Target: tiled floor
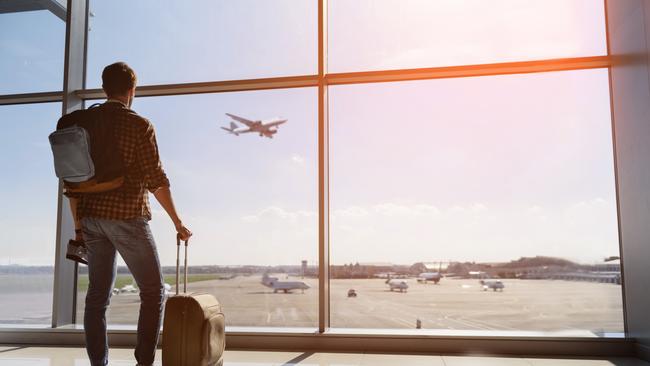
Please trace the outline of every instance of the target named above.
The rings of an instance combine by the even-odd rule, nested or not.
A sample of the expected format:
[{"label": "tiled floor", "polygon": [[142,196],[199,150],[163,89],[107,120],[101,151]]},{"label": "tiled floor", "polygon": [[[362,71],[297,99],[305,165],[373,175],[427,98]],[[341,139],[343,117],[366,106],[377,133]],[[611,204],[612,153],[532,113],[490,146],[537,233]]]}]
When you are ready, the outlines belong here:
[{"label": "tiled floor", "polygon": [[[650,364],[640,360],[629,358],[618,358],[606,360],[596,359],[591,360],[577,359],[508,358],[496,357],[392,355],[368,354],[279,352],[227,351],[225,357],[225,366],[379,366],[503,366],[650,366]],[[57,348],[0,346],[0,366],[84,366],[89,365],[85,354],[85,350],[80,348]],[[132,355],[132,350],[126,349],[112,349],[110,366],[133,366],[135,362]],[[158,352],[156,365],[160,365],[160,352]]]}]

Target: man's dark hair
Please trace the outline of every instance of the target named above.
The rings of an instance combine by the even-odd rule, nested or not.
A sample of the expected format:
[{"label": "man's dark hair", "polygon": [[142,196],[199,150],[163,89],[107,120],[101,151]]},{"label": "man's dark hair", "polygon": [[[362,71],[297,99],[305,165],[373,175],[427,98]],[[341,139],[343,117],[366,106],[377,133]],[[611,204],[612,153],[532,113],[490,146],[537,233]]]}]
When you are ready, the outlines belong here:
[{"label": "man's dark hair", "polygon": [[135,86],[137,78],[134,71],[124,62],[117,62],[105,67],[102,73],[103,88],[108,96],[124,94]]}]

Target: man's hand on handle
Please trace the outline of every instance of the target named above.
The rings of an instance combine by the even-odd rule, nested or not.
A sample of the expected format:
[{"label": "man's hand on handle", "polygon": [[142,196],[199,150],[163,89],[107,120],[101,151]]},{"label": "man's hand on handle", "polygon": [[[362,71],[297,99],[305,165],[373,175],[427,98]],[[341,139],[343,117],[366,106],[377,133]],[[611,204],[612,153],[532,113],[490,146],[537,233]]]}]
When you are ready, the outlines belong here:
[{"label": "man's hand on handle", "polygon": [[83,241],[82,229],[80,228],[75,228],[75,241]]},{"label": "man's hand on handle", "polygon": [[181,222],[180,222],[176,224],[175,223],[176,230],[179,236],[182,241],[186,241],[192,236],[192,232]]}]

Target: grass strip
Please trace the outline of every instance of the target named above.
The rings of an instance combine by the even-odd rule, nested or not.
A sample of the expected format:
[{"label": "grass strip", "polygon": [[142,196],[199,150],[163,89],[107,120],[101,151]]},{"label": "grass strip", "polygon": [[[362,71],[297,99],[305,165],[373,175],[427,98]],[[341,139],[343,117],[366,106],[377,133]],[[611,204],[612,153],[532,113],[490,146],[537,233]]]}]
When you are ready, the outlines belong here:
[{"label": "grass strip", "polygon": [[[114,288],[119,289],[127,285],[132,285],[137,288],[135,281],[131,275],[117,275],[115,281]],[[198,282],[211,280],[215,280],[219,279],[219,276],[215,274],[189,274],[188,277],[188,283]],[[79,275],[77,281],[77,290],[85,292],[88,289],[89,281],[88,275]],[[164,282],[169,284],[173,286],[175,285],[175,275],[164,275]],[[182,282],[182,276],[181,279]]]}]

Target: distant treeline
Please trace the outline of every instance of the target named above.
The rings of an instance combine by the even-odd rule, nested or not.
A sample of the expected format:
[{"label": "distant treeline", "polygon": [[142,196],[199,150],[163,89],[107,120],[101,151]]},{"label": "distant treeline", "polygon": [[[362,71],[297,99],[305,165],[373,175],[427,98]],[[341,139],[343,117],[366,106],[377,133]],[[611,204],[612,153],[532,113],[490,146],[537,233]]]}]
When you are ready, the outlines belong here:
[{"label": "distant treeline", "polygon": [[561,273],[582,272],[620,272],[620,265],[603,263],[594,265],[582,265],[562,258],[539,256],[534,257],[523,257],[509,262],[499,263],[458,262],[447,263],[436,268],[435,262],[426,264],[421,262],[410,265],[367,265],[356,263],[341,265],[332,265],[330,271],[331,277],[337,279],[372,278],[383,276],[387,274],[397,277],[401,276],[414,277],[425,272],[440,272],[444,275],[465,278],[475,277],[494,278],[508,278],[541,279]]},{"label": "distant treeline", "polygon": [[[565,259],[553,257],[538,256],[534,257],[524,257],[504,263],[452,262],[440,267],[432,268],[431,263],[427,265],[421,262],[410,265],[386,265],[353,263],[341,265],[330,265],[330,277],[336,279],[369,278],[384,276],[388,273],[398,276],[416,276],[424,272],[441,272],[446,276],[469,277],[479,276],[505,278],[546,278],[551,274],[574,272],[620,272],[620,265],[616,263],[609,264],[605,263],[593,265],[581,265]],[[307,277],[318,277],[318,266],[307,266],[304,273],[301,265],[260,266],[254,265],[230,266],[206,265],[188,267],[188,274],[219,274],[252,275],[265,273],[288,274],[301,275]],[[5,265],[0,267],[0,274],[53,274],[53,266],[35,266]],[[168,275],[175,274],[175,266],[163,266],[163,273]],[[130,274],[127,266],[119,266],[117,270],[118,274]],[[79,274],[87,274],[87,267],[80,264],[79,269]]]},{"label": "distant treeline", "polygon": [[[247,275],[267,273],[301,274],[302,268],[300,265],[259,266],[251,265],[235,266],[204,265],[206,266],[188,266],[188,274],[228,274]],[[176,266],[162,266],[163,274],[175,274],[176,270]],[[317,276],[317,268],[313,266],[308,266],[305,276]],[[129,274],[130,272],[126,266],[118,266],[117,271],[118,274]],[[79,274],[87,274],[87,266],[79,266]]]},{"label": "distant treeline", "polygon": [[54,266],[34,266],[12,265],[0,265],[0,274],[54,274]]},{"label": "distant treeline", "polygon": [[369,265],[357,263],[349,263],[351,264],[337,265],[332,265],[330,268],[330,277],[336,279],[363,279],[374,278],[383,273],[392,273],[402,275],[416,275],[424,271],[417,272],[419,271],[411,267],[418,265],[409,266],[401,265]]},{"label": "distant treeline", "polygon": [[[259,266],[255,265],[230,266],[209,265],[205,266],[188,266],[188,273],[193,274],[236,274],[240,275],[250,274],[273,273],[302,274],[302,266],[298,265]],[[15,265],[0,265],[0,274],[54,274],[54,266],[37,266]],[[313,266],[307,266],[304,276],[313,277],[317,276],[317,267]],[[175,266],[162,266],[163,274],[175,274],[176,269]],[[118,266],[117,271],[118,274],[131,274],[126,266]],[[79,265],[79,274],[88,274],[87,266],[83,265]]]}]

